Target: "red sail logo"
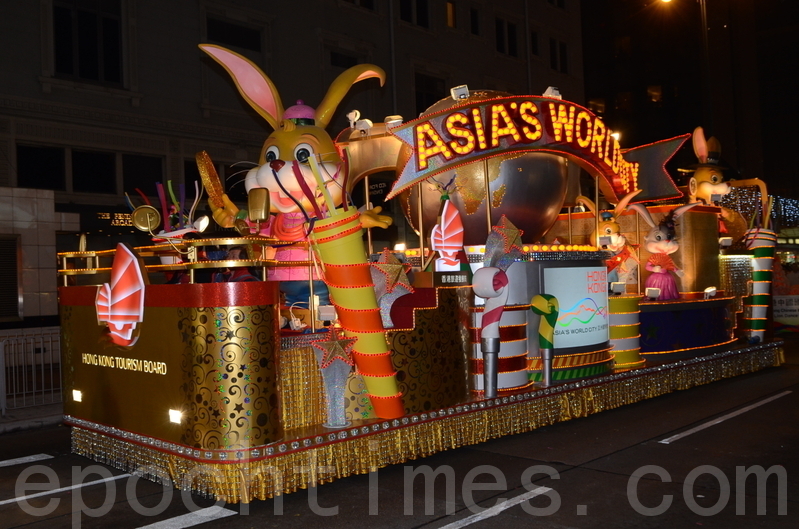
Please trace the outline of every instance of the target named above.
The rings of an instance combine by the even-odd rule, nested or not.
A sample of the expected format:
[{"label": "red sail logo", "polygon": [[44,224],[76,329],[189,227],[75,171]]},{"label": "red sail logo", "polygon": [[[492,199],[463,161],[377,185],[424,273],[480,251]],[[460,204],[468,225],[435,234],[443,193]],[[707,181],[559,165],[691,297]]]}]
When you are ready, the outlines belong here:
[{"label": "red sail logo", "polygon": [[109,337],[114,344],[122,346],[133,346],[138,338],[136,331],[137,323],[143,321],[144,303],[144,290],[145,284],[139,260],[130,248],[123,244],[118,244],[111,271],[111,282],[100,285],[97,292],[96,303],[98,322],[105,322],[109,329]]}]

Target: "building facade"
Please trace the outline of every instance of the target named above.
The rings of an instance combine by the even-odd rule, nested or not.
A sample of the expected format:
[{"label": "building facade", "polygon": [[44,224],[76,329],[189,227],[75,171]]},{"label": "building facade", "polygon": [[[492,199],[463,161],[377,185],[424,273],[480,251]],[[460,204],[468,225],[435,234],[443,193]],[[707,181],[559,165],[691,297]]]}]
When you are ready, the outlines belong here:
[{"label": "building facade", "polygon": [[329,128],[332,136],[348,126],[347,112],[357,108],[363,117],[377,122],[390,114],[413,118],[456,86],[538,94],[555,85],[567,100],[584,102],[579,0],[301,0],[281,2],[199,0],[172,2],[149,0],[42,0],[5,2],[0,11],[0,171],[0,239],[7,254],[0,329],[57,325],[56,251],[77,250],[79,234],[85,235],[89,249],[106,248],[111,236],[141,245],[143,236],[130,226],[128,201],[135,205],[156,200],[156,183],[183,185],[191,198],[198,175],[193,156],[205,149],[227,179],[228,190],[233,200],[244,200],[241,170],[257,160],[270,127],[242,100],[226,73],[196,47],[201,42],[223,45],[249,58],[272,78],[286,107],[301,99],[311,106],[318,105],[331,81],[349,66],[368,61],[386,70],[387,84],[380,89],[374,81],[354,87],[340,106]]}]

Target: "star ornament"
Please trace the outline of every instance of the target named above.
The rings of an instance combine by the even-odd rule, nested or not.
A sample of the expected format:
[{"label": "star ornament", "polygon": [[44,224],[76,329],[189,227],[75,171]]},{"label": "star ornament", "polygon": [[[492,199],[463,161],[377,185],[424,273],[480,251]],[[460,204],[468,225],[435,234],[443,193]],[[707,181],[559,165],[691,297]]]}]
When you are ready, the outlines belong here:
[{"label": "star ornament", "polygon": [[398,285],[403,287],[410,292],[414,292],[406,273],[410,270],[410,264],[400,262],[394,254],[388,248],[384,248],[379,261],[371,265],[385,277],[385,292],[392,293]]},{"label": "star ornament", "polygon": [[339,337],[338,333],[335,328],[331,328],[328,339],[326,340],[317,340],[311,342],[312,346],[323,354],[321,362],[321,367],[326,368],[330,366],[334,360],[338,359],[351,366],[355,364],[351,355],[354,344],[358,338]]},{"label": "star ornament", "polygon": [[501,237],[504,253],[509,253],[514,249],[521,252],[522,246],[521,236],[524,232],[515,227],[516,226],[503,215],[500,220],[499,225],[492,226],[492,234],[496,234]]}]

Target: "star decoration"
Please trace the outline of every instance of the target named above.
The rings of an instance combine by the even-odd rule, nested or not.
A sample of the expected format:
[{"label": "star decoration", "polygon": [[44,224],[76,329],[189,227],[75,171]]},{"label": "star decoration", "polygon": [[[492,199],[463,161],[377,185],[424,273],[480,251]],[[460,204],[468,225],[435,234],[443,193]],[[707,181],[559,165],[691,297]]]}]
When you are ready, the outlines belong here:
[{"label": "star decoration", "polygon": [[501,237],[503,244],[503,253],[509,253],[514,249],[521,251],[522,246],[521,236],[524,232],[515,227],[512,222],[508,220],[506,216],[503,215],[498,226],[496,225],[492,227],[492,235],[495,233]]},{"label": "star decoration", "polygon": [[385,276],[385,292],[392,293],[397,285],[404,287],[408,291],[413,292],[413,289],[407,276],[407,272],[411,269],[410,264],[400,262],[389,248],[384,248],[379,261],[371,265]]},{"label": "star decoration", "polygon": [[330,328],[330,337],[326,340],[317,340],[311,342],[312,346],[324,354],[320,363],[322,368],[327,368],[334,360],[338,359],[349,365],[355,365],[351,355],[352,349],[354,344],[358,338],[353,338],[339,337],[338,333],[335,328]]}]

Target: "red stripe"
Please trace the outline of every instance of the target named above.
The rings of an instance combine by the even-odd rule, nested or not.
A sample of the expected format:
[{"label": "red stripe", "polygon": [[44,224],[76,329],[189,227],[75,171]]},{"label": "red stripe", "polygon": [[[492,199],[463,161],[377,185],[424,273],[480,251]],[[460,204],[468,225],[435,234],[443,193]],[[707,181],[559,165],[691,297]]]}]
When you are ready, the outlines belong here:
[{"label": "red stripe", "polygon": [[[243,282],[163,285],[146,285],[145,290],[145,307],[213,307],[267,305],[279,303],[278,281],[258,281],[256,282]],[[94,306],[97,290],[97,286],[73,286],[71,287],[59,287],[59,301],[62,306]]]}]

